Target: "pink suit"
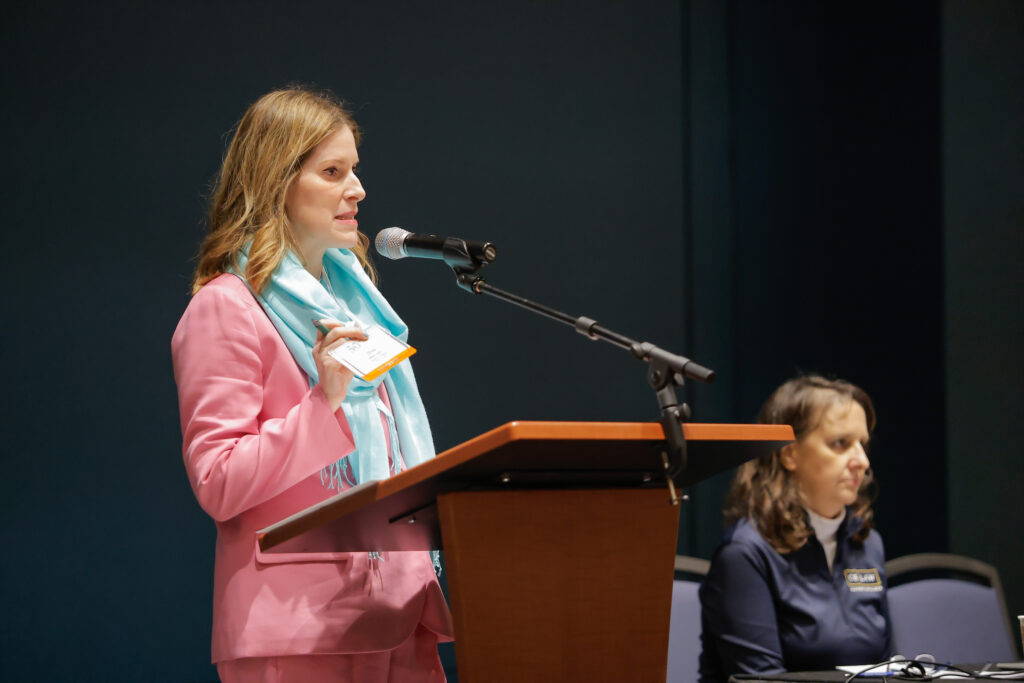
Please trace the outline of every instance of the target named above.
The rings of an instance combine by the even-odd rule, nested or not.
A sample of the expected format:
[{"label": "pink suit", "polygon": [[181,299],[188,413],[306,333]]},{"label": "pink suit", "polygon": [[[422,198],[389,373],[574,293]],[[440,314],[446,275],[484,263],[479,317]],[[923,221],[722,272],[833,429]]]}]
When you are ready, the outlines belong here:
[{"label": "pink suit", "polygon": [[342,410],[332,411],[320,387],[309,388],[307,379],[257,301],[238,277],[224,273],[206,285],[192,298],[173,335],[172,350],[182,424],[185,466],[199,504],[216,521],[217,535],[214,587],[212,661],[305,654],[345,654],[389,650],[403,643],[422,624],[444,642],[452,639],[451,617],[426,552],[383,553],[380,560],[370,560],[367,553],[261,553],[254,532],[337,493],[321,484],[320,470],[353,450],[352,437]]}]

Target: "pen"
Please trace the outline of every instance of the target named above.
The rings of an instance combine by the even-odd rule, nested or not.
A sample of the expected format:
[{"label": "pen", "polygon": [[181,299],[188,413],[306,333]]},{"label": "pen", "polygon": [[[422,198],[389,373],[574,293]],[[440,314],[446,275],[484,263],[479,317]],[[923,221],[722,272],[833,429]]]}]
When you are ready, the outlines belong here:
[{"label": "pen", "polygon": [[[332,330],[321,323],[323,319],[311,318],[312,321],[317,330],[326,335]],[[342,323],[353,326],[365,335],[366,332],[362,325],[357,321],[353,321],[348,323]]]},{"label": "pen", "polygon": [[321,320],[314,318],[313,317],[312,321],[317,330],[326,335],[330,332],[330,328],[327,327],[322,324]]}]

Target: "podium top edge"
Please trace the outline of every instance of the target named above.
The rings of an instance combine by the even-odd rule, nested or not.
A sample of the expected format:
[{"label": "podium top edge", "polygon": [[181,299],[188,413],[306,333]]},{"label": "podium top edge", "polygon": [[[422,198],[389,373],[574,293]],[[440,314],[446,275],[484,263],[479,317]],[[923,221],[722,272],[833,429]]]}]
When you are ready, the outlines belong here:
[{"label": "podium top edge", "polygon": [[[660,440],[664,438],[661,425],[654,422],[564,422],[542,421],[512,421],[483,434],[477,438],[501,437],[506,441],[543,439],[548,440]],[[794,441],[792,428],[786,425],[695,423],[683,423],[684,438],[695,441]]]},{"label": "podium top edge", "polygon": [[[485,452],[518,442],[520,446],[530,447],[529,442],[614,441],[619,448],[630,448],[625,442],[635,442],[637,447],[646,448],[643,444],[664,441],[664,436],[660,422],[581,422],[511,421],[440,453],[436,457],[384,480],[364,482],[257,532],[261,549],[267,549],[311,529],[344,516],[387,497],[420,485],[466,463]],[[758,442],[770,448],[777,448],[794,440],[792,427],[785,425],[683,423],[684,438],[691,442],[747,443]],[[431,490],[428,497],[434,496],[436,492]]]}]

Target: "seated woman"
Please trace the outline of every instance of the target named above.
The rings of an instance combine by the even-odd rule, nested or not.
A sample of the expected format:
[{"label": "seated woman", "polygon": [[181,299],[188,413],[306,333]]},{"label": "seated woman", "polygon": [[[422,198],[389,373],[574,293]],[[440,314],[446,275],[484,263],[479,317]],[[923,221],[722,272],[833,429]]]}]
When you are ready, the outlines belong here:
[{"label": "seated woman", "polygon": [[793,379],[780,386],[763,405],[758,422],[792,425],[797,441],[739,468],[725,505],[726,534],[715,554],[706,580],[701,589],[703,650],[699,664],[702,682],[727,681],[731,674],[830,669],[838,665],[880,662],[891,654],[891,633],[885,594],[884,553],[881,536],[873,530],[868,488],[872,481],[866,449],[875,424],[874,406],[865,392],[851,383],[811,375]]}]

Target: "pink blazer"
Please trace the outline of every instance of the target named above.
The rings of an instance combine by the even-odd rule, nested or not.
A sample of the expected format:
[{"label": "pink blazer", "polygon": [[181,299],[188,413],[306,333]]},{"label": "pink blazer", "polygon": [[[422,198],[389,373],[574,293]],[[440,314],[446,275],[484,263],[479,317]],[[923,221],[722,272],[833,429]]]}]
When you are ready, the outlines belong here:
[{"label": "pink blazer", "polygon": [[451,617],[426,552],[382,553],[381,560],[370,560],[367,553],[261,553],[254,532],[337,493],[321,484],[319,470],[353,450],[352,437],[342,410],[332,411],[320,387],[309,388],[307,379],[257,301],[238,277],[225,273],[208,283],[192,298],[173,335],[172,351],[182,424],[184,461],[194,493],[203,509],[216,521],[217,533],[214,585],[212,660],[318,653],[356,653],[391,649],[402,643],[421,622],[444,641],[452,639]]}]

